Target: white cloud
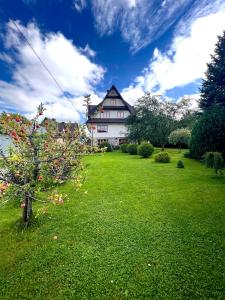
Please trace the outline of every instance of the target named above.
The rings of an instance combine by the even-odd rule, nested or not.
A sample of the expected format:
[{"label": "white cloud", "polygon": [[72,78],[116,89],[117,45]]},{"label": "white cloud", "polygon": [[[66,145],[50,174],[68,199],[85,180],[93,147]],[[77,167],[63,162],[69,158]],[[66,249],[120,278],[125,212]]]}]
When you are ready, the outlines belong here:
[{"label": "white cloud", "polygon": [[86,0],[74,0],[73,5],[74,3],[74,8],[79,12],[81,12],[84,8],[85,10],[85,8],[87,5]]},{"label": "white cloud", "polygon": [[[218,12],[213,13],[194,19],[192,16],[192,22],[189,27],[186,27],[186,32],[184,32],[182,28],[182,34],[179,27],[170,47],[166,53],[162,53],[156,48],[148,67],[144,69],[142,73],[126,91],[131,95],[133,90],[134,95],[141,91],[154,91],[160,94],[165,94],[166,91],[177,87],[181,87],[199,80],[204,77],[204,74],[207,68],[207,63],[211,60],[210,55],[214,53],[215,45],[217,41],[217,36],[222,34],[223,30],[225,30],[225,7],[221,6]],[[209,13],[209,9],[206,11]]]},{"label": "white cloud", "polygon": [[96,28],[101,35],[109,35],[118,29],[120,30],[123,38],[130,44],[130,48],[132,52],[136,52],[158,38],[168,30],[182,15],[192,1],[190,0],[181,0],[177,1],[171,0],[157,0],[153,1],[145,0],[92,0],[92,6],[96,24]]},{"label": "white cloud", "polygon": [[37,26],[33,23],[28,24],[26,28],[18,21],[16,21],[18,25],[48,68],[52,72],[65,93],[68,97],[63,96],[53,80],[42,66],[28,45],[21,38],[12,21],[7,24],[7,30],[5,38],[5,44],[6,50],[10,48],[10,54],[13,50],[13,55],[11,58],[16,62],[11,66],[12,74],[12,79],[11,83],[0,81],[0,96],[1,110],[8,110],[10,109],[28,114],[32,113],[41,101],[48,107],[47,115],[56,117],[60,120],[79,120],[79,113],[84,110],[81,99],[83,95],[90,93],[94,93],[94,86],[100,82],[103,78],[105,70],[100,66],[90,61],[71,41],[67,39],[60,33],[50,33],[43,35]]},{"label": "white cloud", "polygon": [[90,47],[88,43],[85,47],[86,48],[80,48],[81,52],[88,56],[89,57],[95,57],[96,56],[96,52],[92,49]]}]

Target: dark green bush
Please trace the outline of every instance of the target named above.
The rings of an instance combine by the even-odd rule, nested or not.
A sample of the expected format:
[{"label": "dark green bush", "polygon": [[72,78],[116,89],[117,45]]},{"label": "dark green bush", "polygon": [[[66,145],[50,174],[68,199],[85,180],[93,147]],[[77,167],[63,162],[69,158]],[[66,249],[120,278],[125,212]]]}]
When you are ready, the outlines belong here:
[{"label": "dark green bush", "polygon": [[99,146],[99,148],[107,148],[106,151],[107,152],[112,152],[113,150],[113,149],[110,143],[104,142],[105,143],[101,143]]},{"label": "dark green bush", "polygon": [[224,160],[222,154],[218,152],[207,152],[205,156],[204,155],[204,159],[206,167],[214,169],[216,173],[220,172],[221,175],[224,167]]},{"label": "dark green bush", "polygon": [[151,156],[154,151],[154,148],[152,144],[150,143],[140,143],[142,144],[138,146],[137,151],[139,155],[145,158],[147,158]]},{"label": "dark green bush", "polygon": [[186,158],[191,158],[191,154],[190,151],[185,151],[187,152],[184,152],[183,156]]},{"label": "dark green bush", "polygon": [[136,155],[137,153],[137,144],[128,144],[127,148],[127,152],[132,155]]},{"label": "dark green bush", "polygon": [[184,168],[184,164],[182,160],[179,160],[177,163],[177,168]]},{"label": "dark green bush", "polygon": [[121,147],[120,145],[121,150],[123,153],[127,153],[127,148],[128,144],[121,144]]},{"label": "dark green bush", "polygon": [[120,145],[115,145],[114,147],[113,145],[113,150],[120,150]]},{"label": "dark green bush", "polygon": [[161,163],[169,163],[171,159],[170,158],[169,154],[167,152],[163,151],[161,152],[160,152],[156,155],[155,156],[155,161]]}]

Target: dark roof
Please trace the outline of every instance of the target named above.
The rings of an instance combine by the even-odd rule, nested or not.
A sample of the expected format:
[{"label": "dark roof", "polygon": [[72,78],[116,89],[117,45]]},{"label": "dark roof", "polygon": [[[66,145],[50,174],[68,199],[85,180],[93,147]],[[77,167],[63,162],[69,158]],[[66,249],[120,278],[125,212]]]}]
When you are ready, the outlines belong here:
[{"label": "dark roof", "polygon": [[125,123],[125,120],[127,119],[117,118],[89,118],[87,122],[87,124],[90,123],[108,123],[106,124],[111,123]]},{"label": "dark roof", "polygon": [[62,122],[58,123],[58,128],[59,132],[62,132],[65,128],[67,125],[70,130],[72,132],[77,129],[78,129],[78,124],[76,123],[69,123]]},{"label": "dark roof", "polygon": [[[103,100],[97,105],[89,105],[88,108],[88,116],[89,116],[94,113],[97,109],[99,107],[103,104],[104,100],[108,98],[120,99],[124,104],[124,106],[128,109],[130,113],[133,113],[134,109],[132,105],[125,101],[117,89],[113,84],[110,90],[107,90],[107,93]],[[118,94],[115,96],[111,96],[109,95],[112,90],[116,90],[114,91]],[[110,106],[104,106],[104,109],[112,109],[112,107]],[[122,107],[118,108],[117,106],[116,109],[122,109]],[[115,107],[114,108],[115,110]],[[123,108],[124,110],[124,107]]]}]

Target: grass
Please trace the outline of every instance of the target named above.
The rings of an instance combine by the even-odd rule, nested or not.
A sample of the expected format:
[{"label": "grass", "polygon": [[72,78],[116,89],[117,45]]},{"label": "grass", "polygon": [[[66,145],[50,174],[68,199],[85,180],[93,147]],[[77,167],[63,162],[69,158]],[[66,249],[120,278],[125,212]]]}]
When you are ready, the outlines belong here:
[{"label": "grass", "polygon": [[[103,156],[93,156],[86,159],[88,174],[84,187],[77,194],[69,183],[61,188],[70,196],[70,201],[62,206],[54,206],[47,215],[38,217],[37,223],[25,231],[19,230],[16,225],[20,212],[18,208],[8,205],[0,210],[0,299],[225,299],[225,177],[215,177],[212,170],[207,169],[197,161],[181,158],[182,154],[175,150],[169,150],[173,161],[168,164],[155,163],[153,159],[141,159],[137,156],[119,153],[108,153]],[[179,159],[184,160],[185,169],[175,168]],[[57,240],[52,239],[55,235],[59,236]]]}]

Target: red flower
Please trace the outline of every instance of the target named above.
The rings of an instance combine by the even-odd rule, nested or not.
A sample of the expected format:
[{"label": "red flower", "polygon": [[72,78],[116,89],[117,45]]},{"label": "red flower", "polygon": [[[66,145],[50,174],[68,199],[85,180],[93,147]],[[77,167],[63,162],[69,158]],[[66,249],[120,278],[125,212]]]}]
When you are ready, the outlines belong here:
[{"label": "red flower", "polygon": [[43,179],[43,177],[42,176],[38,176],[38,181],[42,181]]}]

